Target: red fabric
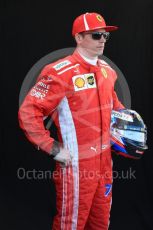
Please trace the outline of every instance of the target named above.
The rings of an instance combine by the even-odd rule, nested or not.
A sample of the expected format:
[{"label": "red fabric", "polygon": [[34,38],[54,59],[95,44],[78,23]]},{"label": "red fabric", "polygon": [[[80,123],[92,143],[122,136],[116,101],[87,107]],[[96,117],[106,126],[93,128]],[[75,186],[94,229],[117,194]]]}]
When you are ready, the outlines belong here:
[{"label": "red fabric", "polygon": [[93,13],[86,13],[79,16],[74,20],[72,30],[72,35],[75,36],[75,34],[86,31],[98,29],[105,29],[107,31],[111,31],[116,30],[119,28],[116,26],[107,26],[105,21],[103,17],[100,14],[92,12]]},{"label": "red fabric", "polygon": [[[118,99],[114,89],[114,84],[117,78],[114,70],[105,62],[98,60],[98,65],[94,66],[86,63],[76,51],[74,54],[56,62],[46,66],[42,71],[35,86],[29,92],[19,110],[19,122],[27,137],[33,144],[37,145],[45,152],[50,153],[53,141],[49,132],[45,130],[42,117],[52,115],[58,130],[59,138],[63,145],[71,150],[74,155],[74,160],[71,167],[66,168],[63,173],[59,164],[57,164],[55,182],[57,194],[57,214],[54,221],[53,230],[66,229],[75,229],[79,230],[83,229],[104,230],[108,229],[109,217],[111,202],[112,171],[110,145],[110,128],[111,110],[125,108]],[[62,116],[65,120],[61,121]]]}]

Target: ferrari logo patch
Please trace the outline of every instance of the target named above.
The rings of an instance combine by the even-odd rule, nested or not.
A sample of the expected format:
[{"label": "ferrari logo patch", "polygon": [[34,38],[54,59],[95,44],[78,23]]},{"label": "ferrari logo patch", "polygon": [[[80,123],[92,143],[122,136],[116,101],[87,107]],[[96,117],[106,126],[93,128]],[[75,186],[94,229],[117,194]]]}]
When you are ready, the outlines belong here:
[{"label": "ferrari logo patch", "polygon": [[102,76],[103,74],[104,78],[107,78],[108,77],[107,72],[104,68],[101,68]]}]

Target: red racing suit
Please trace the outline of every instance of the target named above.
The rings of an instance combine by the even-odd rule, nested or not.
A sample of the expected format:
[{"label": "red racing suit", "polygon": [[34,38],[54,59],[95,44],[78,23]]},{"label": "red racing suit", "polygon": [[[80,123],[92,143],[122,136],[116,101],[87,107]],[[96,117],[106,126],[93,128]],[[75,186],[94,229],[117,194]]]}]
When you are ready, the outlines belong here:
[{"label": "red racing suit", "polygon": [[54,140],[50,136],[50,132],[44,128],[43,118],[46,116],[52,116],[56,125],[58,132],[58,137],[63,146],[69,149],[73,155],[72,165],[64,168],[61,167],[59,163],[56,163],[56,175],[54,178],[56,188],[57,200],[57,214],[54,219],[53,230],[71,230],[81,230],[85,229],[90,230],[108,230],[112,191],[112,163],[110,147],[110,122],[112,109],[120,109],[125,107],[120,102],[114,90],[114,84],[117,77],[115,71],[105,62],[99,59],[97,66],[87,63],[76,51],[71,55],[45,66],[40,75],[36,84],[29,92],[19,110],[19,120],[20,126],[24,131],[29,141],[38,146],[47,153],[50,153]]}]

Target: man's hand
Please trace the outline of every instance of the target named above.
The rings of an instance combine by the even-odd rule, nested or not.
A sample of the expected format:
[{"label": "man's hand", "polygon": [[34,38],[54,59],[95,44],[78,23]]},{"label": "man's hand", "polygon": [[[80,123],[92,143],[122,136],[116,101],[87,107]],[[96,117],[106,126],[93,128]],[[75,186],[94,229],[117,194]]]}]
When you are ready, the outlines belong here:
[{"label": "man's hand", "polygon": [[60,149],[59,153],[57,153],[55,157],[53,159],[61,163],[63,167],[64,166],[68,166],[71,165],[72,159],[73,158],[69,150],[65,148],[60,147]]},{"label": "man's hand", "polygon": [[60,143],[58,141],[54,141],[50,154],[55,157],[53,159],[61,163],[61,165],[65,167],[66,166],[71,165],[72,159],[72,155],[70,151],[66,148],[62,147]]}]

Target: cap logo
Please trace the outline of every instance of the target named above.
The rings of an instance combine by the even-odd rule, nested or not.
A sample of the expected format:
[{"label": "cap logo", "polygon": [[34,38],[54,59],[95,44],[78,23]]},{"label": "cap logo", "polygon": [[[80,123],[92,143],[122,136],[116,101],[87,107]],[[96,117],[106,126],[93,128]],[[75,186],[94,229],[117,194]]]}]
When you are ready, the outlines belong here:
[{"label": "cap logo", "polygon": [[100,15],[98,15],[95,17],[99,20],[98,21],[102,22],[103,19],[102,18]]}]

